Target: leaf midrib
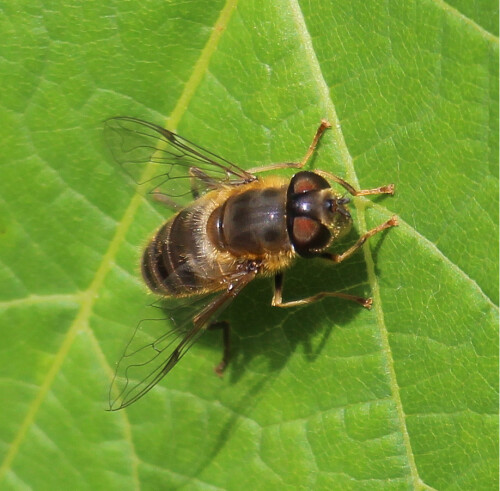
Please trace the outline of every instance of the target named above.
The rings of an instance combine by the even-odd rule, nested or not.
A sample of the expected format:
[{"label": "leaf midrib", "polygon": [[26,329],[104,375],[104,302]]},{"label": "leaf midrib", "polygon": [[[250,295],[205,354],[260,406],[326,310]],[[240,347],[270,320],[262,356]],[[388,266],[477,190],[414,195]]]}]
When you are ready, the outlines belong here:
[{"label": "leaf midrib", "polygon": [[[381,342],[381,349],[385,356],[385,362],[389,376],[389,383],[398,415],[400,431],[401,431],[412,482],[415,489],[422,485],[415,462],[408,432],[401,398],[395,372],[394,363],[384,320],[380,291],[370,247],[364,246],[363,251],[367,268],[368,279],[373,296],[375,305],[374,310],[377,320]],[[307,54],[307,59],[314,78],[319,84],[320,97],[327,111],[327,118],[332,125],[332,132],[336,141],[349,181],[355,188],[360,189],[352,158],[347,147],[330,93],[329,89],[320,67],[304,17],[297,0],[290,0],[291,7],[297,27],[300,36]],[[365,204],[363,200],[357,200],[354,204],[357,210],[358,229],[361,235],[367,231],[365,215]]]},{"label": "leaf midrib", "polygon": [[475,30],[478,31],[481,36],[489,41],[492,41],[498,44],[499,40],[498,36],[488,31],[474,20],[468,17],[457,9],[449,4],[442,0],[432,0],[441,10],[451,13],[455,17],[459,19],[464,22]]}]

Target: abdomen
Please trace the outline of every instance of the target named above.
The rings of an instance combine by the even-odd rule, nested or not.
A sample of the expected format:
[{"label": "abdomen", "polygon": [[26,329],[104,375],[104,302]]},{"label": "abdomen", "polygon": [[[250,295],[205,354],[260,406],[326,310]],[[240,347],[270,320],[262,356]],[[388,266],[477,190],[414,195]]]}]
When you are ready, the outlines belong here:
[{"label": "abdomen", "polygon": [[207,251],[206,231],[202,228],[205,223],[203,206],[199,206],[199,200],[192,205],[182,210],[160,228],[146,248],[143,254],[141,266],[143,276],[146,283],[153,292],[168,296],[183,296],[206,292],[208,288],[213,291],[214,278],[217,274],[217,268]]}]

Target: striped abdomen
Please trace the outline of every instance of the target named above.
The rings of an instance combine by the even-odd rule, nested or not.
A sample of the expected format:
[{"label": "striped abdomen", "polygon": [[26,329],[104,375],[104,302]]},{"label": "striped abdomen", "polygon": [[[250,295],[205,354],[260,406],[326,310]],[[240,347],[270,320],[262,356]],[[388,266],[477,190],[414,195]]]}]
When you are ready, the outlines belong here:
[{"label": "striped abdomen", "polygon": [[200,217],[196,215],[203,212],[203,208],[191,206],[182,210],[160,228],[149,244],[144,252],[142,260],[142,273],[146,283],[153,292],[165,295],[173,296],[193,294],[206,289],[206,277],[203,273],[204,261],[200,260],[206,248],[205,232],[195,233],[200,224]]}]

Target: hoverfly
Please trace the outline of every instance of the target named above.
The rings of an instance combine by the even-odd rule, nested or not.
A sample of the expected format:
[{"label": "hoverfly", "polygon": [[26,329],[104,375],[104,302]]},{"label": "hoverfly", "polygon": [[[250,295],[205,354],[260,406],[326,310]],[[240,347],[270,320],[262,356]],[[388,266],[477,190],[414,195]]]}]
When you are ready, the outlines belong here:
[{"label": "hoverfly", "polygon": [[[299,170],[291,179],[274,176],[261,176],[264,172],[280,169],[302,169],[311,157],[323,133],[330,125],[326,120],[322,121],[303,159],[296,163],[278,163],[246,170],[157,125],[131,117],[116,117],[105,121],[105,129],[114,157],[137,183],[148,182],[153,186],[153,196],[178,210],[155,233],[143,252],[141,266],[143,279],[153,293],[170,300],[187,299],[189,318],[175,329],[164,329],[150,342],[144,345],[134,339],[141,327],[140,323],[120,360],[110,390],[110,410],[121,409],[140,399],[170,371],[207,329],[218,326],[223,329],[224,347],[223,358],[214,370],[221,375],[229,360],[229,323],[212,321],[256,276],[274,276],[274,294],[270,304],[279,307],[291,307],[308,304],[326,297],[339,297],[369,308],[373,300],[338,292],[320,292],[310,297],[286,302],[282,299],[283,273],[297,257],[319,258],[338,263],[350,257],[372,236],[398,224],[395,216],[364,234],[357,242],[340,255],[328,252],[329,245],[350,231],[352,220],[348,207],[349,199],[332,189],[330,183],[337,183],[353,196],[394,194],[393,184],[366,190],[357,190],[340,177],[321,170],[307,171]],[[152,165],[159,167],[158,173],[146,177],[145,169]],[[181,203],[190,194],[190,203]],[[135,369],[140,376],[131,375]]]}]

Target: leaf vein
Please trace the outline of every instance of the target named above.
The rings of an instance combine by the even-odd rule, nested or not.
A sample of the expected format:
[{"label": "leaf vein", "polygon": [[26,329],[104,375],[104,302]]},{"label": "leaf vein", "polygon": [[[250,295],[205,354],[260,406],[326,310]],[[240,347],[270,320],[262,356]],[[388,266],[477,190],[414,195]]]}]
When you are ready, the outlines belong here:
[{"label": "leaf vein", "polygon": [[[385,354],[388,377],[398,415],[404,446],[414,488],[417,488],[421,481],[419,477],[412,449],[402,402],[397,382],[392,354],[384,319],[378,282],[376,277],[373,259],[369,247],[364,247],[363,250],[367,267],[368,278],[372,288],[375,305],[374,309],[377,319],[382,350]],[[355,187],[359,185],[352,159],[347,147],[336,112],[335,106],[315,52],[310,34],[307,28],[306,22],[297,0],[290,0],[290,7],[293,13],[299,34],[302,39],[312,73],[319,86],[320,100],[331,124],[334,135],[350,181]],[[355,205],[358,211],[359,232],[363,234],[366,230],[366,223],[364,214],[365,204],[358,199]]]}]

